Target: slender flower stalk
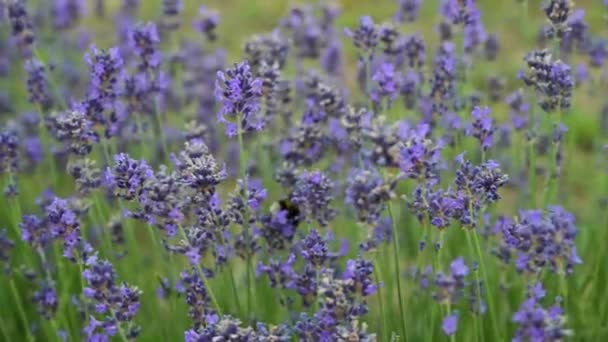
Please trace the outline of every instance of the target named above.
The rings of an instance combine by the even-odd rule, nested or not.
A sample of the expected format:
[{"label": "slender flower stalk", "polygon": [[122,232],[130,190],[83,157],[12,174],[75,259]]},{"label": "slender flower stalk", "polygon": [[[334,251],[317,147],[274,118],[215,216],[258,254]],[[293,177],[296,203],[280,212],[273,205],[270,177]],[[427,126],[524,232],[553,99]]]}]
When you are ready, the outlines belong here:
[{"label": "slender flower stalk", "polygon": [[393,215],[392,205],[389,199],[386,204],[386,207],[392,227],[393,237],[392,235],[395,274],[397,275],[396,280],[397,291],[398,295],[400,318],[401,329],[405,342],[408,339],[406,325],[407,327],[406,318],[404,304],[404,298],[402,294],[402,290],[401,279],[402,270],[400,264],[401,257],[400,254],[401,249],[399,243],[399,235],[397,231],[394,226],[395,219]]}]

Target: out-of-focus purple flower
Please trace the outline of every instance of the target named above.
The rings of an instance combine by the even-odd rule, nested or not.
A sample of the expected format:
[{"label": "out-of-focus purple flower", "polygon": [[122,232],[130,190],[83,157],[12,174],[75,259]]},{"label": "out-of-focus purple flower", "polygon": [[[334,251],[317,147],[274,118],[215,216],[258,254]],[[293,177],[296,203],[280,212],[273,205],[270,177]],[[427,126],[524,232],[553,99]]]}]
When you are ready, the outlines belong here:
[{"label": "out-of-focus purple flower", "polygon": [[111,103],[117,96],[119,83],[124,77],[124,62],[119,52],[118,48],[111,48],[107,51],[98,49],[96,46],[92,46],[90,51],[84,56],[90,71],[90,85],[87,98],[96,100],[102,103]]},{"label": "out-of-focus purple flower", "polygon": [[380,48],[384,55],[390,59],[397,59],[397,64],[401,64],[398,62],[402,54],[403,50],[404,37],[396,26],[392,23],[385,23],[380,26],[379,31],[379,38]]},{"label": "out-of-focus purple flower", "polygon": [[567,24],[567,30],[561,40],[560,48],[563,55],[571,54],[575,49],[583,54],[589,50],[591,42],[591,36],[588,25],[585,19],[586,10],[580,9],[574,12],[568,19]]},{"label": "out-of-focus purple flower", "polygon": [[400,89],[401,79],[402,77],[400,73],[395,70],[395,66],[391,63],[385,63],[373,74],[372,79],[377,85],[372,91],[370,95],[372,99],[377,105],[381,105],[384,100],[386,100],[389,107],[397,97]]},{"label": "out-of-focus purple flower", "polygon": [[395,195],[393,192],[394,182],[385,181],[377,170],[368,170],[360,169],[358,170],[353,170],[347,180],[346,197],[346,203],[354,207],[359,221],[371,224],[377,223],[386,205],[387,201],[391,200]]},{"label": "out-of-focus purple flower", "polygon": [[431,90],[430,91],[430,96],[433,101],[433,112],[443,113],[447,110],[449,103],[455,99],[456,95],[456,90],[455,86],[456,80],[456,73],[457,61],[454,54],[455,47],[452,43],[446,42],[441,45],[435,57],[435,63],[432,76],[430,79]]},{"label": "out-of-focus purple flower", "polygon": [[55,28],[60,29],[68,29],[74,26],[80,19],[84,13],[85,1],[81,0],[54,0],[53,2],[52,13],[53,21]]},{"label": "out-of-focus purple flower", "polygon": [[419,35],[413,35],[405,40],[403,49],[406,60],[407,65],[411,68],[419,70],[423,67],[426,61],[426,46],[423,38]]},{"label": "out-of-focus purple flower", "polygon": [[80,156],[89,154],[92,150],[93,144],[99,142],[99,137],[93,128],[93,122],[79,109],[62,112],[53,113],[45,118],[45,125],[54,137],[56,139],[64,144],[66,149],[70,152]]},{"label": "out-of-focus purple flower", "polygon": [[17,134],[14,130],[8,129],[4,129],[0,131],[0,173],[12,173],[17,171],[19,167],[19,138]]},{"label": "out-of-focus purple flower", "polygon": [[330,206],[333,199],[334,184],[328,176],[322,172],[318,171],[310,172],[306,171],[298,176],[292,194],[292,202],[302,210],[304,218],[309,222],[316,221],[322,226],[326,226],[333,218],[336,214],[335,210]]},{"label": "out-of-focus purple flower", "polygon": [[10,272],[10,260],[12,251],[15,245],[14,241],[9,238],[8,233],[6,229],[0,229],[0,261],[6,264],[4,268],[6,273]]},{"label": "out-of-focus purple flower", "polygon": [[405,142],[400,151],[399,166],[406,177],[413,179],[424,179],[428,180],[437,178],[439,174],[439,170],[441,159],[441,153],[444,147],[442,140],[435,144],[430,140],[423,136],[412,134],[411,138]]},{"label": "out-of-focus purple flower", "polygon": [[51,241],[52,243],[53,237],[50,228],[46,222],[34,215],[26,215],[22,217],[22,221],[19,226],[20,226],[23,241],[27,242],[35,248],[43,248],[47,246]]},{"label": "out-of-focus purple flower", "polygon": [[485,151],[489,150],[494,144],[494,134],[497,130],[493,119],[491,115],[491,110],[487,107],[475,107],[472,112],[473,121],[467,133],[473,136],[478,140],[481,145],[482,149]]},{"label": "out-of-focus purple flower", "polygon": [[473,0],[468,0],[466,3],[466,16],[464,28],[464,48],[466,53],[472,53],[480,45],[486,42],[487,38],[487,33],[481,19],[481,13]]},{"label": "out-of-focus purple flower", "polygon": [[448,336],[452,336],[453,335],[457,332],[459,319],[459,314],[455,313],[444,318],[442,324],[442,329],[444,333]]},{"label": "out-of-focus purple flower", "polygon": [[506,97],[505,101],[510,108],[510,113],[513,126],[516,130],[521,130],[527,127],[529,122],[529,118],[530,104],[526,102],[523,90],[519,89]]},{"label": "out-of-focus purple flower", "polygon": [[129,42],[130,46],[133,50],[138,58],[138,65],[137,67],[139,72],[148,72],[159,68],[162,58],[159,49],[160,39],[156,25],[151,22],[144,25],[138,25],[129,33]]},{"label": "out-of-focus purple flower", "polygon": [[8,16],[10,23],[13,37],[16,38],[23,57],[28,59],[32,54],[32,49],[35,39],[35,35],[33,31],[33,26],[32,21],[27,12],[26,5],[24,1],[10,1],[7,6],[8,12]]},{"label": "out-of-focus purple flower", "polygon": [[360,18],[359,26],[353,31],[347,28],[345,30],[346,35],[352,39],[355,46],[359,51],[362,56],[367,56],[372,55],[379,42],[379,29],[370,16],[364,16]]},{"label": "out-of-focus purple flower", "polygon": [[420,10],[421,0],[397,0],[398,4],[398,10],[395,16],[396,20],[401,23],[408,22],[412,22],[416,20],[418,16]]},{"label": "out-of-focus purple flower", "polygon": [[567,24],[568,20],[572,14],[574,7],[574,2],[571,0],[549,0],[544,4],[543,9],[547,18],[556,34],[561,37],[569,31],[568,25]]},{"label": "out-of-focus purple flower", "polygon": [[258,116],[260,109],[260,103],[262,95],[262,79],[254,77],[250,69],[249,63],[245,61],[237,64],[233,67],[226,70],[217,72],[216,87],[215,92],[218,102],[222,104],[222,107],[218,113],[218,120],[226,125],[226,132],[228,136],[234,136],[238,134],[239,125],[244,132],[253,131],[260,131],[263,127],[263,122]]},{"label": "out-of-focus purple flower", "polygon": [[589,80],[590,76],[589,70],[585,64],[581,63],[577,67],[575,79],[575,84],[578,86],[585,83]]},{"label": "out-of-focus purple flower", "polygon": [[341,42],[337,39],[330,41],[328,47],[324,51],[321,57],[321,64],[325,72],[334,77],[340,76],[343,72],[343,55],[342,46]]},{"label": "out-of-focus purple flower", "polygon": [[181,25],[181,20],[180,15],[183,9],[183,0],[162,0],[162,15],[161,21],[162,29],[168,31],[174,31],[178,29]]},{"label": "out-of-focus purple flower", "polygon": [[604,65],[605,61],[608,57],[608,42],[603,39],[598,39],[593,41],[588,52],[590,59],[590,65],[596,68],[600,68]]},{"label": "out-of-focus purple flower", "polygon": [[498,36],[495,34],[489,34],[488,36],[487,34],[487,38],[485,41],[484,48],[485,58],[490,61],[495,61],[500,51],[500,42]]},{"label": "out-of-focus purple flower", "polygon": [[58,307],[58,297],[56,287],[54,283],[48,281],[44,281],[40,286],[40,288],[33,294],[32,298],[37,307],[38,312],[42,315],[45,319],[50,320],[54,317]]},{"label": "out-of-focus purple flower", "polygon": [[565,327],[566,323],[565,313],[558,303],[548,309],[544,309],[541,302],[545,295],[545,291],[540,283],[535,284],[537,285],[531,287],[528,291],[527,299],[523,302],[518,311],[513,315],[512,320],[519,325],[514,337],[513,341],[517,342],[530,341],[558,341],[563,340],[572,335],[572,332]]},{"label": "out-of-focus purple flower", "polygon": [[210,41],[215,41],[217,37],[217,33],[215,31],[220,21],[220,16],[218,11],[212,10],[205,6],[200,6],[198,13],[198,17],[194,20],[193,25],[195,29],[203,34]]},{"label": "out-of-focus purple flower", "polygon": [[53,101],[50,91],[46,73],[45,66],[38,60],[34,58],[26,60],[25,64],[25,69],[28,75],[27,80],[27,86],[29,94],[29,101],[38,105],[45,111],[52,107]]}]

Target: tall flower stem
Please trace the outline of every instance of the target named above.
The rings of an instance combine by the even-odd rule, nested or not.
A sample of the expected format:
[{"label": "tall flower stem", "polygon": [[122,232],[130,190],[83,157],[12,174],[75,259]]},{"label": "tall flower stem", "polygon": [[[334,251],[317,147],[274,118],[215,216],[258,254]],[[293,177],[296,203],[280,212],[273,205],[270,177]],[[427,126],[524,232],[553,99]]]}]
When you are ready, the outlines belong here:
[{"label": "tall flower stem", "polygon": [[[481,339],[484,339],[484,333],[483,324],[479,324],[478,319],[476,314],[474,313],[473,317],[476,335],[476,340],[479,340],[479,336],[481,336]],[[480,301],[482,299],[482,287],[481,282],[479,276],[479,272],[478,268],[474,270],[477,292]],[[467,238],[467,244],[471,255],[474,259],[475,251],[474,246],[470,236],[469,232],[465,232],[466,240]],[[476,334],[481,333],[478,335]]]},{"label": "tall flower stem", "polygon": [[247,319],[251,320],[252,299],[253,285],[251,277],[252,267],[252,254],[250,250],[251,244],[251,234],[249,224],[250,217],[249,216],[249,210],[247,202],[248,191],[247,166],[243,138],[243,118],[239,115],[237,118],[238,122],[237,125],[238,129],[237,132],[239,147],[239,168],[240,176],[242,180],[244,208],[244,217],[243,221],[246,246],[245,248],[246,260],[246,276],[247,298]]},{"label": "tall flower stem", "polygon": [[479,265],[481,269],[484,283],[486,284],[486,289],[488,305],[491,316],[492,325],[496,340],[501,342],[503,339],[497,325],[496,320],[497,320],[496,307],[494,303],[494,298],[492,293],[490,289],[485,262],[482,254],[479,237],[477,232],[474,228],[472,231],[474,244],[477,254],[479,261]]},{"label": "tall flower stem", "polygon": [[[381,283],[378,287],[377,295],[378,299],[378,303],[381,316],[381,323],[383,334],[387,334],[389,330],[387,324],[385,307],[383,301],[383,295]],[[377,281],[380,282],[382,278],[380,270],[380,264],[379,266],[377,255],[378,257],[377,251],[373,259],[373,269],[374,275]]]},{"label": "tall flower stem", "polygon": [[26,337],[28,341],[33,342],[35,340],[30,330],[31,328],[26,314],[21,301],[21,297],[17,288],[14,281],[13,277],[10,277],[10,282],[9,280],[11,291],[15,300],[18,312],[24,326],[25,332]]},{"label": "tall flower stem", "polygon": [[407,335],[405,319],[406,318],[403,299],[401,283],[400,250],[399,241],[399,237],[397,229],[395,229],[394,217],[390,200],[389,200],[387,204],[387,210],[391,223],[393,235],[393,249],[394,261],[395,273],[398,296],[400,316],[401,327],[403,335],[404,341],[407,341]]}]

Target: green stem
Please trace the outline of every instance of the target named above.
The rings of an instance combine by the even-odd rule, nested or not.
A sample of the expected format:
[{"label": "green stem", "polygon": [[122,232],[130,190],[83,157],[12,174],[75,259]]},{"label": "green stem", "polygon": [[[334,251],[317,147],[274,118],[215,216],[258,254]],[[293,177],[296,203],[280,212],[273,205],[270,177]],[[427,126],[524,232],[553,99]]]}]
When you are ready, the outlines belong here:
[{"label": "green stem", "polygon": [[391,223],[393,235],[393,248],[395,273],[398,296],[400,315],[400,319],[403,336],[405,341],[407,341],[407,333],[405,320],[406,316],[403,302],[403,298],[401,286],[401,278],[400,255],[399,236],[394,221],[394,216],[392,210],[392,205],[389,200],[387,204],[387,209]]},{"label": "green stem", "polygon": [[484,258],[482,254],[479,238],[476,230],[473,228],[473,238],[477,254],[479,261],[479,265],[481,269],[486,289],[488,305],[491,317],[492,324],[493,330],[493,334],[495,334],[495,340],[499,341],[503,340],[499,329],[496,322],[497,318],[496,312],[496,308],[494,304],[494,298],[492,293],[490,289],[490,285],[488,280],[487,271],[485,264]]},{"label": "green stem", "polygon": [[[379,307],[381,315],[381,323],[382,329],[383,334],[388,334],[389,329],[388,328],[386,318],[386,313],[385,308],[383,303],[382,288],[381,286],[378,286],[377,294]],[[377,283],[382,279],[378,262],[377,258],[374,258],[374,263],[373,270]]]},{"label": "green stem", "polygon": [[252,264],[252,256],[250,251],[251,243],[251,234],[249,224],[249,211],[247,198],[248,194],[247,163],[245,153],[243,138],[243,119],[240,115],[237,116],[238,124],[238,129],[237,133],[239,146],[239,166],[240,176],[242,180],[244,208],[244,217],[243,222],[246,245],[245,249],[246,257],[246,276],[247,298],[247,319],[251,320],[252,299],[253,295],[252,293],[254,285],[251,280]]},{"label": "green stem", "polygon": [[[475,312],[473,315],[476,337],[477,341],[480,335],[483,340],[484,336],[483,324],[479,324],[477,315]],[[477,293],[479,297],[479,300],[481,300],[482,294],[482,288],[479,276],[479,272],[478,269],[474,271],[477,288]],[[467,240],[467,244],[469,248],[470,253],[474,259],[473,255],[475,254],[473,244],[469,232],[465,230],[465,235]]]},{"label": "green stem", "polygon": [[17,310],[24,326],[25,333],[28,341],[34,342],[35,340],[30,331],[31,327],[27,318],[25,311],[21,302],[21,297],[18,291],[13,278],[11,276],[9,283],[10,283],[11,291],[15,299]]}]

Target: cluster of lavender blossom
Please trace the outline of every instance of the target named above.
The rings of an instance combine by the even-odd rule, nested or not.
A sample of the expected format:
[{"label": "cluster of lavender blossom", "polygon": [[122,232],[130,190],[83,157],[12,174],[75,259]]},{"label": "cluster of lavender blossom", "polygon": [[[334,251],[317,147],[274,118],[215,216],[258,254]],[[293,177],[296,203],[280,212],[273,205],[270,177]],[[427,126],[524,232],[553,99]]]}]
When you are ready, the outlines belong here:
[{"label": "cluster of lavender blossom", "polygon": [[[220,13],[203,5],[191,24],[197,36],[184,35],[184,4],[178,0],[164,0],[158,21],[138,22],[142,1],[126,0],[112,17],[118,32],[110,48],[93,42],[83,20],[110,20],[106,1],[56,0],[34,6],[21,0],[0,1],[0,77],[6,78],[24,69],[22,91],[0,91],[0,109],[6,114],[0,133],[0,173],[3,179],[8,230],[0,230],[0,258],[9,284],[27,284],[12,291],[13,301],[36,308],[39,318],[26,310],[8,318],[32,340],[56,335],[74,340],[103,341],[140,339],[154,323],[140,319],[141,307],[158,305],[174,320],[189,320],[187,329],[178,333],[187,341],[373,341],[393,338],[419,339],[406,307],[422,297],[441,309],[430,319],[441,319],[442,333],[455,338],[463,321],[482,325],[491,320],[494,329],[481,338],[500,340],[508,330],[496,305],[496,291],[526,290],[527,296],[517,312],[509,314],[516,325],[513,341],[560,341],[574,333],[567,325],[568,278],[583,261],[576,248],[576,216],[558,203],[562,195],[568,139],[563,117],[572,108],[574,90],[592,78],[586,68],[602,69],[608,56],[608,41],[594,36],[581,10],[568,0],[548,0],[543,9],[548,21],[517,75],[487,77],[487,89],[476,91],[475,63],[493,63],[500,58],[500,36],[487,30],[477,1],[441,0],[437,25],[439,42],[404,28],[417,21],[424,3],[419,0],[397,0],[394,17],[380,23],[366,15],[352,28],[338,25],[343,9],[331,3],[293,6],[272,32],[249,37],[238,55],[223,50]],[[550,271],[563,280],[556,305],[546,310],[540,301],[547,295],[542,282]],[[160,280],[157,300],[146,292],[152,282],[128,266],[152,264]],[[499,289],[488,277],[492,264],[508,273],[514,286]],[[346,50],[357,52],[355,79],[350,83]],[[273,303],[271,319],[255,309],[264,301]],[[468,257],[449,241],[466,237]],[[515,204],[503,200],[504,193],[515,188]],[[415,239],[421,248],[411,252],[402,247]],[[508,118],[499,115],[500,101],[509,107]],[[177,303],[187,306],[187,315],[178,318]],[[17,339],[17,332],[4,330],[5,337]],[[233,299],[217,298],[227,288]],[[62,310],[77,311],[69,320]],[[523,154],[512,159],[510,149]],[[575,69],[573,61],[587,59]],[[44,37],[46,29],[58,37]],[[410,267],[414,278],[404,276]]]}]

